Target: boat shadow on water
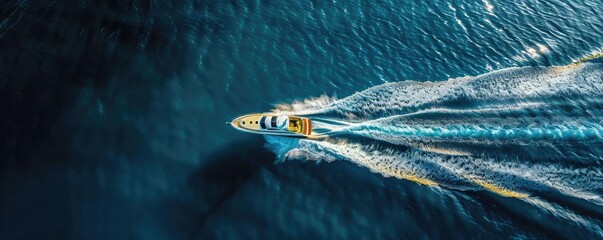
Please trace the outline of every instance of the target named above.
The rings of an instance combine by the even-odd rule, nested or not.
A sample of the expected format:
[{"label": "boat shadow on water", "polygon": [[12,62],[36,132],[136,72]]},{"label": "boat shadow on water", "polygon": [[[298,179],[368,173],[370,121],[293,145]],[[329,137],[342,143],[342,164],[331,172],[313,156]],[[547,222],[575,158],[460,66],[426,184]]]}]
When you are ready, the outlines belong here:
[{"label": "boat shadow on water", "polygon": [[195,238],[202,229],[209,218],[227,201],[255,174],[262,168],[272,168],[275,157],[273,153],[264,148],[265,140],[259,136],[250,136],[250,137],[239,139],[226,144],[210,154],[208,157],[202,160],[201,167],[194,172],[188,179],[191,186],[198,189],[211,185],[219,186],[221,192],[218,196],[211,200],[211,205],[198,216],[196,226],[190,233],[190,238]]}]

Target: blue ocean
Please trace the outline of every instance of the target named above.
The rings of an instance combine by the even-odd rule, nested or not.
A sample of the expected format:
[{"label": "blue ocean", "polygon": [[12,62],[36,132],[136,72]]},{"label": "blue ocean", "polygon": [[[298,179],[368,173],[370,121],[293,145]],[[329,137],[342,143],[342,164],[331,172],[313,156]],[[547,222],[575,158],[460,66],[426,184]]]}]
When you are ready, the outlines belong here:
[{"label": "blue ocean", "polygon": [[[8,0],[0,2],[0,239],[603,239],[603,2],[594,0],[460,0],[438,1],[359,0],[303,1],[264,0],[194,1],[189,0],[69,1]],[[312,118],[315,138],[292,138],[244,133],[223,124],[240,115],[263,112]]]}]

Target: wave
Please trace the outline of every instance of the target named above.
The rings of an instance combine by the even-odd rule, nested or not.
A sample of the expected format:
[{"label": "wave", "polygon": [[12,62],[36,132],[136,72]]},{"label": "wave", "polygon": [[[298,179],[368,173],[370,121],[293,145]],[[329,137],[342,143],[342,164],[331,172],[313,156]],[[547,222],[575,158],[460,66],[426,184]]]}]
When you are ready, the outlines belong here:
[{"label": "wave", "polygon": [[[421,110],[434,108],[459,109],[477,109],[495,106],[502,106],[509,107],[530,104],[544,104],[552,102],[593,97],[600,97],[603,90],[603,74],[600,70],[600,64],[587,63],[569,67],[517,67],[499,70],[475,77],[462,77],[439,82],[429,82],[405,81],[380,85],[333,102],[323,107],[311,108],[289,107],[295,111],[282,111],[280,112],[307,115],[323,115],[351,119],[371,119],[378,117],[417,112]],[[304,101],[308,106],[314,99]]]},{"label": "wave", "polygon": [[[281,159],[301,159],[327,161],[346,160],[367,168],[386,177],[396,177],[428,186],[465,191],[489,191],[503,196],[519,198],[538,206],[558,205],[541,200],[538,195],[554,193],[584,200],[599,206],[603,205],[603,105],[603,63],[579,62],[563,67],[517,67],[500,70],[478,76],[457,78],[439,82],[405,81],[380,85],[341,99],[323,97],[302,101],[291,105],[281,104],[278,113],[311,116],[319,139],[290,139],[266,136],[267,146]],[[564,212],[555,212],[561,218],[572,218],[575,214],[568,210]]]}]

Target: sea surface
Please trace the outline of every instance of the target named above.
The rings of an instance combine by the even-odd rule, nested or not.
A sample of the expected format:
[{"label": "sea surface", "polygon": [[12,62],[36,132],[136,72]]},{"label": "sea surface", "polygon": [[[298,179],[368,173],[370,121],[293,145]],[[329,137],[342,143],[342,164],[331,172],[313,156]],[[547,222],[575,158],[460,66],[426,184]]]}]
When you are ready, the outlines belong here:
[{"label": "sea surface", "polygon": [[[496,239],[603,239],[603,59],[603,4],[600,0],[364,1],[235,0],[223,1],[191,0],[74,1],[9,0],[0,2],[0,239]],[[223,124],[238,115],[259,112],[301,115],[313,118],[316,138],[296,139],[242,133]]]}]

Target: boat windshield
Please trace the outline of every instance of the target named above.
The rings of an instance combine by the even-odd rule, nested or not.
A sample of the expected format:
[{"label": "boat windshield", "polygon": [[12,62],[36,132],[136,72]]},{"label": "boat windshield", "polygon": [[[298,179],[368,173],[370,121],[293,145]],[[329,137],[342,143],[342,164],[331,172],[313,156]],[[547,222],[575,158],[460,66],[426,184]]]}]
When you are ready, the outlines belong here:
[{"label": "boat windshield", "polygon": [[276,117],[276,126],[273,127],[283,130],[288,130],[289,122],[289,117],[287,116],[280,116]]},{"label": "boat windshield", "polygon": [[265,119],[266,121],[266,116],[262,116],[259,122],[260,123],[260,127],[263,129],[266,129],[266,124]]}]

